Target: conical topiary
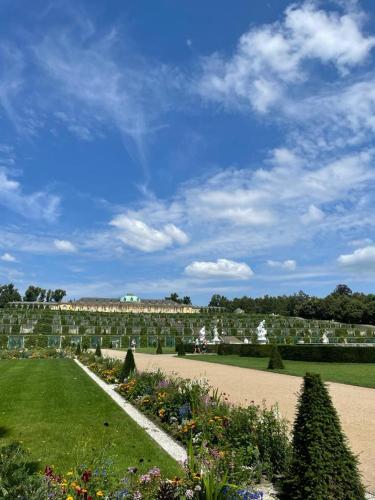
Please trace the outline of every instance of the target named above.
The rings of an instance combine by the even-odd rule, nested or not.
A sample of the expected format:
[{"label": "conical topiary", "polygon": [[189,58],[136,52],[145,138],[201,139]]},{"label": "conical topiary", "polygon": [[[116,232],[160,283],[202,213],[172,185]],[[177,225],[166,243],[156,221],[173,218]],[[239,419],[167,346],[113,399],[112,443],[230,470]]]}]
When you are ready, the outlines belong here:
[{"label": "conical topiary", "polygon": [[128,349],[122,368],[119,377],[119,381],[122,382],[137,369],[136,368],[133,352],[132,349]]},{"label": "conical topiary", "polygon": [[102,357],[102,354],[100,344],[98,343],[96,347],[95,354],[95,356],[100,357]]},{"label": "conical topiary", "polygon": [[76,356],[82,355],[81,354],[81,346],[79,342],[76,347],[76,353],[75,351]]},{"label": "conical topiary", "polygon": [[342,431],[339,419],[328,392],[319,375],[313,374],[306,374],[303,387],[299,399],[297,416],[294,424],[293,447],[293,455],[290,470],[284,484],[284,490],[285,498],[296,500],[321,500],[325,499],[344,500],[365,500],[365,495],[357,467],[357,460],[350,450],[345,436]]},{"label": "conical topiary", "polygon": [[163,354],[161,341],[159,337],[158,339],[157,344],[156,354]]},{"label": "conical topiary", "polygon": [[268,365],[268,369],[284,369],[284,366],[282,358],[280,353],[276,344],[272,346],[270,357]]},{"label": "conical topiary", "polygon": [[185,356],[185,346],[183,342],[184,341],[180,341],[177,345],[177,350],[178,356]]}]

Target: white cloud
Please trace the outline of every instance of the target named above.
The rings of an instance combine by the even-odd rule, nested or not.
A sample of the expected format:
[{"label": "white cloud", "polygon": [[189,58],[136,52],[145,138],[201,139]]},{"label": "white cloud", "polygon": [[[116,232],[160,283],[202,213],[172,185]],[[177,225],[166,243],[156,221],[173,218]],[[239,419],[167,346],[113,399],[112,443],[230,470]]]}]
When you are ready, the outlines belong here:
[{"label": "white cloud", "polygon": [[370,245],[365,247],[357,249],[351,254],[343,254],[338,257],[338,263],[343,266],[357,270],[369,271],[375,270],[375,245]]},{"label": "white cloud", "polygon": [[188,276],[201,279],[233,279],[242,280],[249,279],[254,274],[251,268],[247,264],[226,259],[219,259],[215,262],[199,261],[193,262],[185,268],[185,272]]},{"label": "white cloud", "polygon": [[67,240],[54,240],[54,246],[57,250],[61,252],[72,253],[77,251],[77,247],[71,242]]},{"label": "white cloud", "polygon": [[308,208],[307,212],[301,216],[301,221],[305,224],[307,224],[313,222],[318,222],[324,219],[325,214],[324,213],[321,209],[317,207],[313,204],[311,204]]},{"label": "white cloud", "polygon": [[373,240],[369,238],[361,238],[363,239],[358,239],[352,240],[348,242],[349,245],[355,247],[361,247],[371,245],[373,242]]},{"label": "white cloud", "polygon": [[267,265],[273,268],[279,268],[291,271],[293,271],[296,269],[297,265],[296,261],[291,259],[287,259],[289,260],[281,261],[269,260],[267,261]]},{"label": "white cloud", "polygon": [[9,178],[8,174],[5,170],[0,168],[0,204],[26,218],[35,219],[41,219],[51,223],[57,218],[59,211],[60,198],[57,196],[44,191],[39,191],[28,194],[24,193],[22,188],[19,182]]},{"label": "white cloud", "polygon": [[232,57],[227,59],[215,54],[203,60],[203,75],[198,84],[198,91],[205,99],[218,101],[230,105],[250,105],[261,113],[267,111],[272,105],[283,97],[285,85],[293,85],[303,82],[307,79],[307,62],[315,60],[323,64],[333,64],[341,73],[345,73],[353,66],[363,63],[375,44],[375,37],[368,37],[361,31],[364,17],[360,11],[352,9],[342,13],[318,9],[314,2],[307,1],[300,5],[294,4],[286,9],[283,21],[257,28],[253,28],[241,36],[236,51]]},{"label": "white cloud", "polygon": [[117,228],[116,237],[129,246],[145,252],[152,252],[164,249],[175,244],[181,245],[186,244],[189,240],[188,236],[179,228],[172,224],[167,224],[161,229],[156,229],[139,219],[124,214],[116,216],[109,224]]},{"label": "white cloud", "polygon": [[4,253],[0,258],[0,260],[7,262],[16,262],[16,258],[12,255],[9,253]]}]

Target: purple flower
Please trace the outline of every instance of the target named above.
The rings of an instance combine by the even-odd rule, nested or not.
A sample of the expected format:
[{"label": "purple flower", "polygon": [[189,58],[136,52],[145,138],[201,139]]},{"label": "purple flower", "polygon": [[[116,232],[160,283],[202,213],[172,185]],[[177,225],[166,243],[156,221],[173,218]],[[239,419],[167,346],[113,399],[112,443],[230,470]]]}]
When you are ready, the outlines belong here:
[{"label": "purple flower", "polygon": [[151,477],[150,474],[144,474],[146,475],[141,475],[139,480],[141,484],[142,483],[149,483],[151,481]]},{"label": "purple flower", "polygon": [[158,390],[160,388],[167,388],[170,384],[171,383],[167,380],[163,380],[159,382],[157,386]]},{"label": "purple flower", "polygon": [[153,468],[149,470],[148,474],[152,477],[159,477],[161,473],[160,469],[157,467],[153,467]]}]

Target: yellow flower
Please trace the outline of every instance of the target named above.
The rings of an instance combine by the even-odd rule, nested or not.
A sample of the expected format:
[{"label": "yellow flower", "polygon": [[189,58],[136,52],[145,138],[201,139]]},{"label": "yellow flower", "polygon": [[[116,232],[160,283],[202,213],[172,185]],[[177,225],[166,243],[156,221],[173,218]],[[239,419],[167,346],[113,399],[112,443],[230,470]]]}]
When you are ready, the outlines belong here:
[{"label": "yellow flower", "polygon": [[73,471],[68,471],[66,475],[68,476],[72,476],[73,475]]},{"label": "yellow flower", "polygon": [[98,492],[97,490],[96,496],[100,497],[104,496],[104,494],[100,489]]},{"label": "yellow flower", "polygon": [[74,500],[74,498],[70,495],[65,499],[68,500]]}]

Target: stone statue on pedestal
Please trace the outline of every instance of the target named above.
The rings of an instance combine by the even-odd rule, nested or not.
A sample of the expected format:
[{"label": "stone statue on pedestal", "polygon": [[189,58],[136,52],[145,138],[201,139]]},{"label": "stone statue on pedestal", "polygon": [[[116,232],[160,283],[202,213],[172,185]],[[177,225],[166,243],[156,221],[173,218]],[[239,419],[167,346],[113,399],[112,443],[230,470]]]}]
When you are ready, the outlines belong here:
[{"label": "stone statue on pedestal", "polygon": [[268,342],[268,340],[266,336],[267,332],[266,328],[265,327],[265,320],[262,320],[258,326],[257,329],[257,342],[260,344],[267,344]]}]

